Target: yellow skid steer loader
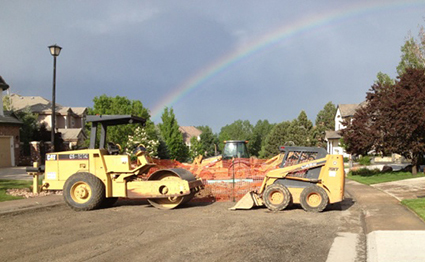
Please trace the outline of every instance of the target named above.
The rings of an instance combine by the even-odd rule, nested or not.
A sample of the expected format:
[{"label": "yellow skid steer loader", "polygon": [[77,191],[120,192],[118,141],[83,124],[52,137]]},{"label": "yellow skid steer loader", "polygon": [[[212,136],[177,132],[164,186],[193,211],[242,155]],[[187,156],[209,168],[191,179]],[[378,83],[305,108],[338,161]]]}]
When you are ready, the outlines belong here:
[{"label": "yellow skid steer loader", "polygon": [[269,210],[278,211],[285,209],[293,203],[300,204],[304,210],[314,212],[320,212],[324,210],[328,204],[340,202],[344,199],[344,193],[345,177],[343,159],[343,155],[327,155],[326,151],[322,148],[302,147],[281,147],[281,152],[284,156],[281,164],[278,169],[272,170],[267,173],[258,192],[249,192],[233,207],[229,210],[244,209],[250,209],[255,206],[261,206],[265,205]]}]

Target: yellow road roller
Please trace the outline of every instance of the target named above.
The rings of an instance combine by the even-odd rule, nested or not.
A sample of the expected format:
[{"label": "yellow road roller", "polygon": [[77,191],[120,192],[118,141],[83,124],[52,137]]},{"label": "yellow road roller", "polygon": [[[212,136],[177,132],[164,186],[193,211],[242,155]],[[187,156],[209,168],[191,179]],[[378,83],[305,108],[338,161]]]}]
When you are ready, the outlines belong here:
[{"label": "yellow road roller", "polygon": [[258,192],[249,192],[233,207],[229,210],[244,209],[250,209],[256,206],[261,206],[265,205],[270,211],[279,211],[283,210],[292,204],[300,204],[304,210],[312,212],[320,212],[324,210],[328,204],[340,202],[344,199],[345,177],[343,159],[343,155],[328,155],[325,149],[321,148],[307,147],[281,147],[282,162],[278,168],[267,173]]},{"label": "yellow road roller", "polygon": [[[111,142],[106,143],[107,126],[111,126],[135,123],[145,124],[145,119],[129,115],[102,115],[100,116],[87,116],[87,121],[92,123],[89,149],[50,153],[46,154],[45,166],[27,168],[27,172],[34,177],[35,188],[40,188],[37,184],[38,176],[44,173],[43,183],[41,187],[44,190],[63,190],[64,199],[68,206],[77,211],[85,211],[113,205],[118,198],[146,198],[152,206],[162,209],[172,209],[191,200],[195,194],[203,187],[203,183],[187,170],[179,168],[157,170],[148,177],[147,173],[155,164],[146,152],[145,148],[141,145],[136,148],[134,152],[137,158],[136,166],[132,168],[130,156],[119,154],[119,146]],[[100,140],[96,143],[96,136],[100,126]],[[98,142],[98,148],[94,148]]]}]

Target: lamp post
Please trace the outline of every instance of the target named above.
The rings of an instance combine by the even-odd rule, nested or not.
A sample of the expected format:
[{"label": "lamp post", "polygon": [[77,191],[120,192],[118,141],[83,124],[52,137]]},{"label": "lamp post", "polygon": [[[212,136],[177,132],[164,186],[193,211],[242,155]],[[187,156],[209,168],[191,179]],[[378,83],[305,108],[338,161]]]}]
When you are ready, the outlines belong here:
[{"label": "lamp post", "polygon": [[52,108],[51,135],[51,141],[53,149],[54,152],[55,150],[55,128],[56,112],[55,108],[56,90],[56,59],[59,55],[62,48],[59,46],[55,44],[48,47],[50,51],[50,52],[54,59],[53,64],[53,83],[52,102]]}]

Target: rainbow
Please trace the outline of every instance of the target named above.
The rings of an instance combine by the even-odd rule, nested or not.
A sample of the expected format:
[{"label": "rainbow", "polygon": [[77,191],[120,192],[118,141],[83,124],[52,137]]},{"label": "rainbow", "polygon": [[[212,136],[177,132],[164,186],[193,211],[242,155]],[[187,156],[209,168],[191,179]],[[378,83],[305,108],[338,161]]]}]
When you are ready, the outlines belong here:
[{"label": "rainbow", "polygon": [[271,31],[248,44],[243,48],[235,50],[221,57],[198,71],[182,83],[154,106],[151,112],[151,119],[155,121],[159,119],[161,113],[165,107],[170,107],[175,104],[193,90],[200,87],[209,80],[222,73],[234,65],[254,56],[254,55],[274,47],[285,40],[320,29],[327,26],[334,26],[335,24],[342,23],[348,20],[357,19],[372,14],[395,10],[399,11],[408,9],[425,8],[425,2],[423,1],[396,1],[390,2],[383,1],[380,3],[357,3],[344,8],[330,10],[329,12],[313,16],[305,17]]}]

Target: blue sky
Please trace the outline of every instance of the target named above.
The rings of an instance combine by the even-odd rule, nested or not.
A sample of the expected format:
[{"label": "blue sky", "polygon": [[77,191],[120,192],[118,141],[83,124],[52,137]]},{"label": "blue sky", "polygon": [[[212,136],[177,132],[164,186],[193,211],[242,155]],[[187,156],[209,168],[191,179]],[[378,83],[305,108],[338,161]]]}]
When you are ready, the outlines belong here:
[{"label": "blue sky", "polygon": [[[396,67],[400,60],[400,49],[409,33],[416,37],[420,25],[424,25],[425,1],[252,1],[246,0],[218,1],[20,1],[3,1],[0,5],[0,74],[11,87],[10,92],[27,96],[36,95],[51,99],[52,87],[52,59],[47,47],[56,43],[63,48],[57,63],[57,102],[66,106],[93,106],[93,97],[105,94],[109,96],[124,96],[133,100],[140,100],[150,111],[159,106],[172,106],[180,125],[209,125],[217,133],[222,127],[239,119],[248,120],[253,124],[263,118],[275,123],[296,118],[303,109],[312,121],[328,101],[338,104],[363,102],[366,92],[374,82],[379,71],[396,77]],[[218,61],[245,48],[252,50],[279,29],[302,23],[310,20],[306,28],[266,46],[234,63],[194,87],[171,103],[162,105],[161,101],[174,93],[189,80]],[[322,17],[322,25],[314,17]],[[160,123],[160,116],[153,120]]]}]

